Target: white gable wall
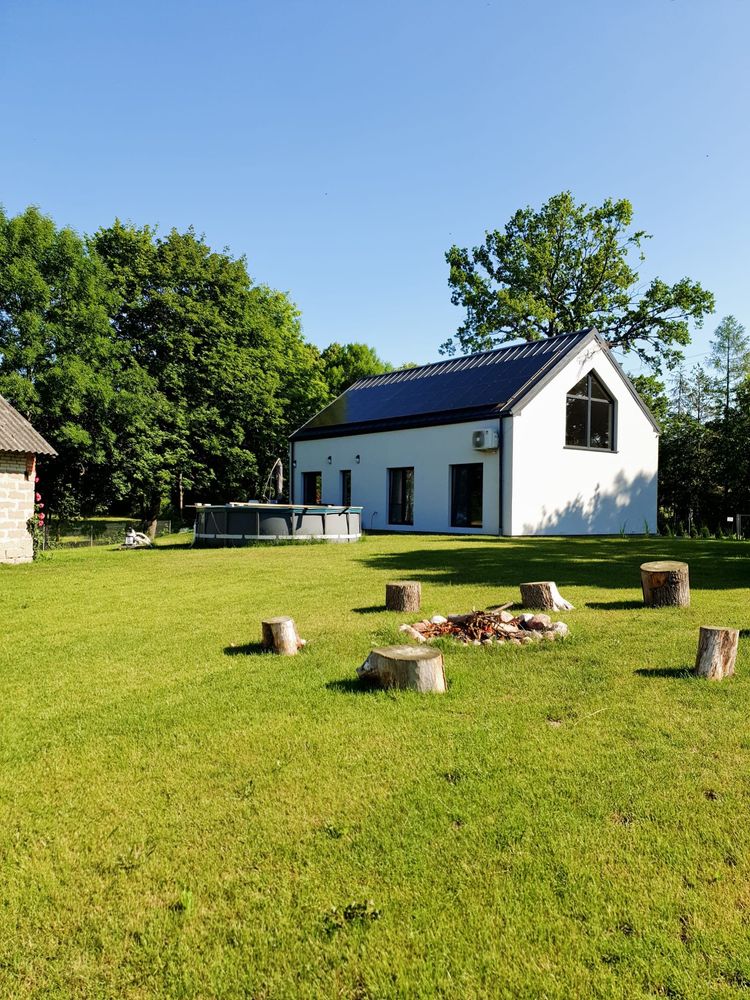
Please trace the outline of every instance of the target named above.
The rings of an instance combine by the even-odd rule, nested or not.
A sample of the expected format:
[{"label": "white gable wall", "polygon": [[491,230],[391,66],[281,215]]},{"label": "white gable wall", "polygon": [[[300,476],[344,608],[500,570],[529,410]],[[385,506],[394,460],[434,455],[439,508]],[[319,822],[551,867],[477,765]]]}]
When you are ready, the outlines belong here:
[{"label": "white gable wall", "polygon": [[[506,423],[506,479],[510,471],[513,487],[505,489],[504,533],[515,535],[545,534],[549,535],[643,533],[646,523],[650,532],[656,529],[657,498],[658,435],[605,349],[595,342],[585,345],[536,395],[530,396]],[[568,390],[593,368],[615,400],[615,451],[565,448],[566,398]]]},{"label": "white gable wall", "polygon": [[[499,533],[499,452],[483,452],[472,449],[472,431],[487,427],[498,428],[498,421],[473,422],[294,442],[294,501],[301,504],[303,497],[302,472],[309,471],[322,473],[322,503],[341,504],[341,470],[350,469],[352,505],[363,505],[362,527],[382,530],[493,534]],[[451,528],[451,496],[450,465],[483,462],[483,524],[481,528]],[[414,525],[388,525],[388,468],[414,467]]]}]

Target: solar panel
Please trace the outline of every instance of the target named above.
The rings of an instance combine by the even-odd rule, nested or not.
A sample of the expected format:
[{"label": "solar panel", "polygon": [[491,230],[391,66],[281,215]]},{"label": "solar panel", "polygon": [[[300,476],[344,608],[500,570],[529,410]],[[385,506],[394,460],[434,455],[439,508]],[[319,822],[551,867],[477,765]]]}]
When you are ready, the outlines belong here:
[{"label": "solar panel", "polygon": [[577,346],[592,331],[584,330],[575,333],[517,345],[361,379],[304,425],[293,437],[314,437],[316,430],[346,429],[349,433],[356,431],[357,425],[390,424],[432,414],[450,415],[472,410],[504,410],[561,357]]}]

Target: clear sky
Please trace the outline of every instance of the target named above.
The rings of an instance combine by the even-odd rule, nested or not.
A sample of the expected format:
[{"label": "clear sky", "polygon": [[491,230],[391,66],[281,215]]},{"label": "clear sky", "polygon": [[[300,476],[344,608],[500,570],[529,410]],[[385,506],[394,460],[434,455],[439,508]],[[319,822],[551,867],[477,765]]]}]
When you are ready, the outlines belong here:
[{"label": "clear sky", "polygon": [[300,308],[306,336],[321,347],[334,340],[368,342],[391,362],[431,360],[462,318],[450,301],[444,252],[451,244],[476,245],[487,228],[500,228],[515,209],[569,188],[578,199],[596,204],[608,196],[630,198],[638,226],[652,233],[643,279],[657,274],[670,282],[687,275],[715,291],[718,311],[686,353],[692,358],[705,351],[708,335],[723,314],[733,313],[750,328],[749,236],[750,104],[747,64],[750,18],[749,0],[362,0],[119,0],[0,0],[0,136],[0,202],[12,214],[34,203],[60,223],[88,233],[118,217],[167,229],[192,225],[215,247],[246,255],[253,278],[289,292]]}]

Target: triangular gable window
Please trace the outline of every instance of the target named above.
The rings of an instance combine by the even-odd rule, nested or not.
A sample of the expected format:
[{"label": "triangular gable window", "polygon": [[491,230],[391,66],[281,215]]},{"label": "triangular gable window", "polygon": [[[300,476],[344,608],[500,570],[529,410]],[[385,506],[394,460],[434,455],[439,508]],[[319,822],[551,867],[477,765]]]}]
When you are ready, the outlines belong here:
[{"label": "triangular gable window", "polygon": [[567,393],[566,418],[566,446],[602,450],[614,450],[614,401],[596,374],[591,372],[572,387]]}]

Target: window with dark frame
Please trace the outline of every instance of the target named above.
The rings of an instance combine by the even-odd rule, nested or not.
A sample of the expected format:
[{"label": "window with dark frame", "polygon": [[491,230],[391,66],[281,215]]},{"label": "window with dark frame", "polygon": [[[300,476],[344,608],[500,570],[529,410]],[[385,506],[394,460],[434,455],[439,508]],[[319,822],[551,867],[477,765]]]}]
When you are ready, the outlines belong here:
[{"label": "window with dark frame", "polygon": [[602,450],[614,450],[614,401],[596,375],[591,371],[568,391],[566,405],[566,446]]},{"label": "window with dark frame", "polygon": [[322,487],[322,474],[317,470],[312,472],[303,472],[303,503],[313,505],[321,503]]},{"label": "window with dark frame", "polygon": [[389,485],[388,504],[388,523],[408,525],[413,524],[414,484],[414,467],[388,468]]},{"label": "window with dark frame", "polygon": [[351,506],[351,470],[341,470],[341,502],[343,506]]},{"label": "window with dark frame", "polygon": [[451,465],[451,527],[482,527],[483,467],[482,463]]}]

